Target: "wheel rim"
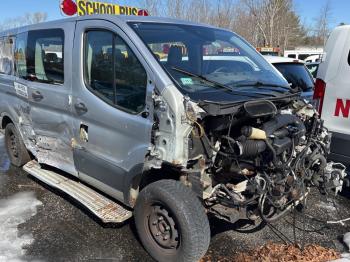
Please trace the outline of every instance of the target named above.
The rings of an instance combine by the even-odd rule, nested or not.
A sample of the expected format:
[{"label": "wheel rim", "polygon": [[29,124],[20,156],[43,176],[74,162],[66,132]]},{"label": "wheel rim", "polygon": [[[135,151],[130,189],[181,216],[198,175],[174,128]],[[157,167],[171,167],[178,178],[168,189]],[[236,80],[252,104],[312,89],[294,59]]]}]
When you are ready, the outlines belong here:
[{"label": "wheel rim", "polygon": [[151,206],[149,210],[148,223],[148,229],[147,231],[149,235],[154,241],[158,249],[159,249],[168,253],[175,252],[178,247],[179,247],[180,243],[180,238],[179,229],[176,224],[175,220],[169,211],[161,204],[156,204]]},{"label": "wheel rim", "polygon": [[7,140],[8,146],[8,148],[12,157],[17,159],[19,155],[18,150],[18,144],[16,136],[14,133],[14,132],[11,131],[9,134],[8,141]]}]

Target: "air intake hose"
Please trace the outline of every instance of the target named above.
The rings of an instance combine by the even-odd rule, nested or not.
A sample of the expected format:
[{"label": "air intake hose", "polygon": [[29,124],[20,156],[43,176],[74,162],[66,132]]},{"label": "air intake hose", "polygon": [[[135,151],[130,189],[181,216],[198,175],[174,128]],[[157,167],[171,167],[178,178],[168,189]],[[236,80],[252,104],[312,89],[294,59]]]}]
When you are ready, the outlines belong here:
[{"label": "air intake hose", "polygon": [[243,142],[236,142],[234,148],[235,154],[244,157],[254,157],[263,152],[266,150],[266,145],[265,141],[259,140],[247,140]]}]

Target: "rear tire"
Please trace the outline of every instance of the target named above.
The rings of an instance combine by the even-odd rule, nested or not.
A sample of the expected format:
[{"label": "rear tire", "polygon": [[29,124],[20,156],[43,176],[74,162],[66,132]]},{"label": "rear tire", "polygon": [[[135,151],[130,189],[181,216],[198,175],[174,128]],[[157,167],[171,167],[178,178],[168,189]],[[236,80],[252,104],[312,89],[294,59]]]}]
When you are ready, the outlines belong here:
[{"label": "rear tire", "polygon": [[20,134],[13,123],[10,123],[6,125],[5,132],[5,143],[7,152],[11,163],[15,166],[20,167],[22,166],[31,160],[28,152],[23,142]]},{"label": "rear tire", "polygon": [[158,261],[164,261],[168,262],[175,261],[180,261],[184,262],[191,261],[198,261],[207,251],[210,241],[210,230],[208,218],[205,212],[203,205],[192,191],[181,183],[173,180],[160,180],[149,185],[142,190],[136,202],[134,214],[136,227],[140,238],[145,248],[152,257]]}]

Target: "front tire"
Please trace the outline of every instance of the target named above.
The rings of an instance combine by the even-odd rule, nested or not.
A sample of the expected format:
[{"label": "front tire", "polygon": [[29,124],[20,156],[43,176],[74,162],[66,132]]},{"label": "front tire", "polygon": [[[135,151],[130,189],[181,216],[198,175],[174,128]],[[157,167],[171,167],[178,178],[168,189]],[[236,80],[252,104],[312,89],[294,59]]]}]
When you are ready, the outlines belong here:
[{"label": "front tire", "polygon": [[210,241],[210,231],[209,222],[203,205],[192,191],[181,183],[173,180],[160,180],[149,185],[142,190],[137,200],[134,213],[136,227],[142,243],[151,256],[158,261],[164,261],[168,262],[173,261],[198,261],[207,251]]},{"label": "front tire", "polygon": [[5,132],[5,143],[7,152],[11,163],[15,166],[20,167],[30,161],[30,156],[22,140],[21,136],[16,128],[14,124],[10,123],[6,125]]}]

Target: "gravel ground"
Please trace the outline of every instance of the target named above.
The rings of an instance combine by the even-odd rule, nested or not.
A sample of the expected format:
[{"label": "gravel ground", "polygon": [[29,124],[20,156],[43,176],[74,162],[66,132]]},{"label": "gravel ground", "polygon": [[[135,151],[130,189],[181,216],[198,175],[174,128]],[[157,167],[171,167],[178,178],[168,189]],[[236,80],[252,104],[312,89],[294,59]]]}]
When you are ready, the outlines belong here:
[{"label": "gravel ground", "polygon": [[[104,225],[97,219],[72,199],[59,192],[44,185],[20,169],[10,166],[4,148],[4,142],[0,133],[0,224],[1,237],[0,244],[0,261],[16,260],[29,261],[152,261],[141,245],[137,237],[132,219],[121,225]],[[308,208],[304,210],[304,216],[299,212],[295,212],[275,224],[256,229],[247,226],[245,230],[253,232],[242,232],[237,225],[233,225],[211,218],[212,232],[212,239],[208,254],[214,262],[224,257],[233,258],[236,253],[252,249],[268,242],[283,242],[282,238],[292,242],[297,241],[300,245],[312,243],[336,249],[340,252],[347,251],[341,240],[344,233],[350,231],[350,223],[326,225],[323,221],[340,219],[350,217],[350,203],[346,193],[336,198],[321,196],[316,192],[312,191],[308,198]],[[294,239],[293,220],[300,229],[296,229]],[[307,232],[303,233],[303,225]]]}]

